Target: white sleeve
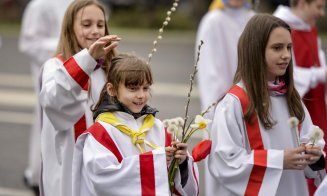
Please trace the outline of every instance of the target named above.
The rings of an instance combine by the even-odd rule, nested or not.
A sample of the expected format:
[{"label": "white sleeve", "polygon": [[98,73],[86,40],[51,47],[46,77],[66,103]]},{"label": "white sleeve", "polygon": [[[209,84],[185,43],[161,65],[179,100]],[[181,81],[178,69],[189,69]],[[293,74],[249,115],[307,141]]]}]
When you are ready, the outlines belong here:
[{"label": "white sleeve", "polygon": [[[315,67],[305,68],[297,66],[295,59],[296,58],[293,58],[294,72],[294,76],[295,86],[301,97],[302,97],[312,88],[317,87],[318,83],[322,83],[326,82],[326,74],[327,70],[326,63],[323,50],[319,46],[319,55],[321,67]],[[294,56],[294,52],[292,55]]]},{"label": "white sleeve", "polygon": [[40,66],[49,58],[54,55],[54,51],[55,51],[59,40],[59,36],[54,36],[52,32],[49,32],[49,25],[51,25],[50,14],[44,12],[48,12],[50,11],[39,6],[38,2],[30,2],[26,8],[23,15],[21,30],[19,42],[19,47],[20,51],[32,58],[34,61],[35,59]]},{"label": "white sleeve", "polygon": [[[228,94],[227,94],[217,107],[211,131],[212,146],[208,161],[208,169],[212,176],[225,187],[228,191],[234,195],[244,195],[250,178],[251,173],[254,167],[265,168],[264,173],[264,178],[260,179],[256,183],[260,184],[260,191],[259,195],[275,195],[279,184],[283,169],[283,158],[284,154],[283,150],[274,150],[270,149],[264,150],[251,150],[248,144],[241,106],[238,100],[234,97]],[[266,164],[261,164],[254,160],[266,160]]]},{"label": "white sleeve", "polygon": [[192,156],[189,155],[188,160],[188,177],[186,185],[183,187],[182,188],[181,182],[181,178],[179,170],[176,172],[175,181],[174,179],[175,185],[175,187],[179,194],[180,193],[182,195],[198,195],[199,189],[198,180],[199,173],[198,175],[198,170],[197,166],[194,162]]},{"label": "white sleeve", "polygon": [[[300,136],[301,143],[306,143],[310,142],[310,133],[314,127],[309,113],[307,109],[304,104],[302,104],[304,108],[305,114],[305,118],[301,125]],[[304,172],[307,178],[314,178],[315,180],[315,184],[318,185],[320,184],[323,179],[321,178],[325,176],[325,169],[317,171],[313,171],[309,166],[305,168]],[[315,143],[315,145],[318,145],[323,151],[325,144],[325,142],[323,138]]]},{"label": "white sleeve", "polygon": [[325,196],[327,192],[327,177],[325,177],[323,181],[319,186],[315,193],[314,192],[314,196]]},{"label": "white sleeve", "polygon": [[[87,49],[84,49],[72,57],[71,57],[63,64],[56,58],[51,59],[45,63],[42,75],[42,88],[40,94],[40,101],[42,108],[50,120],[56,130],[67,130],[73,126],[84,114],[86,110],[88,96],[87,91],[83,90],[83,86],[88,85],[89,76],[96,65],[96,61],[88,53]],[[77,69],[69,69],[74,67]]]}]

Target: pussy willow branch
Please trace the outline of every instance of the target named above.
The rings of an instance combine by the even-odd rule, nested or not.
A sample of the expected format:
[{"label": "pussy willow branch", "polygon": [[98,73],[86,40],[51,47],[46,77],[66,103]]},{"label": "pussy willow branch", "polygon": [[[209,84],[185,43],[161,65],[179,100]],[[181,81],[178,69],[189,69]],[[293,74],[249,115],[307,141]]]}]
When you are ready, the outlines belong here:
[{"label": "pussy willow branch", "polygon": [[185,128],[187,123],[188,117],[188,112],[191,98],[191,94],[193,89],[193,87],[195,76],[198,70],[198,64],[200,57],[200,51],[203,44],[203,41],[201,40],[199,45],[198,48],[197,57],[196,62],[194,66],[193,72],[190,76],[190,88],[187,97],[187,103],[185,109],[184,123],[183,128],[182,136],[182,140],[183,142],[186,133],[186,129]]},{"label": "pussy willow branch", "polygon": [[217,105],[218,101],[214,102],[210,105],[208,106],[206,110],[201,113],[201,116],[203,116],[207,113],[214,107]]},{"label": "pussy willow branch", "polygon": [[179,0],[174,0],[174,2],[172,6],[168,12],[167,10],[167,15],[165,19],[165,20],[162,25],[158,32],[158,35],[156,39],[153,43],[153,48],[149,54],[148,57],[148,63],[149,65],[153,55],[157,50],[156,48],[159,41],[160,40],[162,39],[162,34],[164,30],[165,26],[167,26],[169,23],[171,19],[171,17],[170,17],[173,11],[174,12],[175,12],[178,6],[178,4]]}]

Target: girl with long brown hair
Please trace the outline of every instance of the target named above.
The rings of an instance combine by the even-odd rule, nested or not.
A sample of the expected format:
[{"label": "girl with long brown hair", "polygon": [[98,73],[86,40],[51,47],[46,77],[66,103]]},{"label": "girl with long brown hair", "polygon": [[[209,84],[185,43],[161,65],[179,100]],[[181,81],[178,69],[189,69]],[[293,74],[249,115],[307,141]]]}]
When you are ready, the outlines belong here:
[{"label": "girl with long brown hair", "polygon": [[[308,195],[308,191],[305,176],[322,180],[321,175],[324,171],[322,149],[325,143],[323,139],[314,142],[310,141],[310,131],[314,128],[310,116],[294,86],[293,75],[293,68],[291,54],[292,44],[290,27],[283,21],[273,16],[265,14],[258,14],[249,21],[238,42],[238,66],[234,80],[234,84],[217,107],[212,127],[212,135],[213,144],[208,164],[210,173],[216,178],[217,188],[215,195],[291,195],[304,196]],[[299,134],[290,127],[288,121],[291,116],[300,120]]]}]

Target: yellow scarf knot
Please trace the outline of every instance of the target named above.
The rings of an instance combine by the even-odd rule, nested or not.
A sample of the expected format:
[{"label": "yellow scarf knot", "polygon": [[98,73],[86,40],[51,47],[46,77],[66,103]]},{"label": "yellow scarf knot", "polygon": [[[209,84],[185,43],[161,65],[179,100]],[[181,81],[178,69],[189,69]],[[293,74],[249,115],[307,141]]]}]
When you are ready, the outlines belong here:
[{"label": "yellow scarf knot", "polygon": [[140,131],[136,131],[131,129],[125,125],[122,124],[117,117],[115,117],[112,113],[108,112],[106,112],[101,114],[96,118],[96,122],[100,120],[104,122],[108,123],[115,127],[123,133],[131,137],[132,143],[139,149],[141,153],[144,153],[145,151],[143,147],[141,145],[145,144],[150,147],[156,149],[154,148],[158,148],[158,146],[150,142],[145,140],[146,132],[150,130],[154,125],[154,121],[155,119],[153,115],[151,114],[147,115],[144,120],[143,124],[139,130]]}]

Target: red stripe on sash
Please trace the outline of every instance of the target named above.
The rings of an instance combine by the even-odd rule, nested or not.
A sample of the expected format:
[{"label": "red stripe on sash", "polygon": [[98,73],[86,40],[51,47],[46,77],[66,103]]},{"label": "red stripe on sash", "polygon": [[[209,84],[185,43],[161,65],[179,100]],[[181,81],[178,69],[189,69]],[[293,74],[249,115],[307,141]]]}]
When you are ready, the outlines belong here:
[{"label": "red stripe on sash", "polygon": [[95,139],[110,151],[114,154],[120,164],[122,160],[123,159],[121,154],[116,145],[106,130],[100,123],[96,122],[88,129],[84,132],[86,133],[88,132],[92,134]]},{"label": "red stripe on sash", "polygon": [[150,151],[140,155],[140,168],[141,182],[142,192],[142,196],[150,196],[155,195],[155,179],[154,164],[152,151]]},{"label": "red stripe on sash", "polygon": [[172,140],[171,134],[169,133],[168,132],[166,126],[165,129],[165,137],[166,135],[165,140],[165,147],[171,146]]},{"label": "red stripe on sash", "polygon": [[87,128],[86,127],[86,120],[85,113],[78,121],[78,122],[74,124],[75,138],[75,143],[77,139]]},{"label": "red stripe on sash", "polygon": [[[258,118],[256,112],[254,112],[251,118],[253,123],[245,122],[246,129],[250,146],[254,153],[254,160],[253,167],[251,173],[245,193],[245,195],[258,195],[260,190],[266,169],[267,163],[267,152],[264,148],[263,141],[262,141]],[[239,99],[242,107],[243,115],[247,112],[249,105],[249,100],[247,95],[245,91],[241,87],[235,85],[228,91]]]},{"label": "red stripe on sash", "polygon": [[82,70],[73,57],[71,57],[65,62],[64,63],[64,67],[65,67],[67,71],[71,76],[83,89],[87,91],[88,89],[88,84],[89,76]]},{"label": "red stripe on sash", "polygon": [[199,184],[194,168],[194,162],[192,165],[192,171],[194,178],[196,182],[197,188],[198,192],[197,190],[197,195],[199,195]]},{"label": "red stripe on sash", "polygon": [[[257,114],[254,112],[251,117],[251,119],[254,121],[251,124],[247,122],[245,122],[246,127],[249,141],[250,143],[251,149],[264,149],[260,131],[258,117],[257,119]],[[236,96],[240,101],[242,107],[243,115],[246,113],[249,106],[249,100],[247,95],[245,91],[240,87],[236,85],[234,85],[228,92]]]},{"label": "red stripe on sash", "polygon": [[265,150],[254,150],[254,164],[251,173],[248,183],[245,193],[246,196],[249,196],[258,195],[260,190],[266,169],[267,163],[267,151]]}]

